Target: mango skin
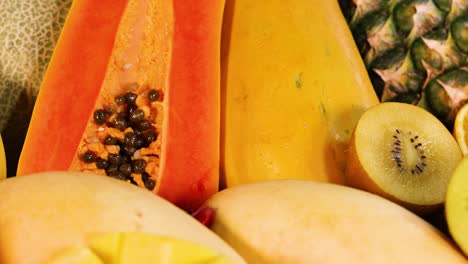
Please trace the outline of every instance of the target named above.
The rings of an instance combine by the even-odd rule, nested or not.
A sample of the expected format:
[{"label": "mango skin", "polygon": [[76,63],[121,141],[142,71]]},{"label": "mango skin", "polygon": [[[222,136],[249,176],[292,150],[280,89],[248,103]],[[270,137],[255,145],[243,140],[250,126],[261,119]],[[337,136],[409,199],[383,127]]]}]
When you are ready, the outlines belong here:
[{"label": "mango skin", "polygon": [[70,246],[87,247],[87,236],[92,233],[105,232],[126,232],[137,231],[152,234],[183,239],[208,247],[228,257],[236,263],[245,263],[239,255],[223,241],[208,229],[188,214],[162,198],[129,183],[98,175],[76,172],[46,172],[10,178],[0,181],[0,249],[0,264],[11,264],[42,263],[59,251]]},{"label": "mango skin", "polygon": [[215,210],[216,214],[211,229],[221,237],[243,256],[248,263],[294,264],[309,263],[357,263],[361,264],[382,263],[468,263],[463,255],[437,229],[406,209],[379,196],[345,186],[301,180],[276,180],[237,186],[226,189],[212,196],[205,205]]}]

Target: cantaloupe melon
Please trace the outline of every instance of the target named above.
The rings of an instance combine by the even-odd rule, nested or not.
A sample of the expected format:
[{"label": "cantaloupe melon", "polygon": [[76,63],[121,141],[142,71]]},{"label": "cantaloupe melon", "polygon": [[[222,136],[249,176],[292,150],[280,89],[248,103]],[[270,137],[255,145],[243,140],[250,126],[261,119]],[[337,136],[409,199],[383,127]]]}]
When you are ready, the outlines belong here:
[{"label": "cantaloupe melon", "polygon": [[60,33],[72,0],[2,0],[0,10],[0,129],[8,155],[8,165],[12,176],[16,168],[16,164],[29,121],[35,99],[44,73],[46,69],[56,42]]},{"label": "cantaloupe melon", "polygon": [[6,123],[9,118],[18,98],[23,91],[32,98],[36,95],[43,75],[53,50],[56,40],[57,40],[70,5],[73,0],[32,0],[28,1],[6,0],[1,1],[0,16],[0,130],[3,130]]}]

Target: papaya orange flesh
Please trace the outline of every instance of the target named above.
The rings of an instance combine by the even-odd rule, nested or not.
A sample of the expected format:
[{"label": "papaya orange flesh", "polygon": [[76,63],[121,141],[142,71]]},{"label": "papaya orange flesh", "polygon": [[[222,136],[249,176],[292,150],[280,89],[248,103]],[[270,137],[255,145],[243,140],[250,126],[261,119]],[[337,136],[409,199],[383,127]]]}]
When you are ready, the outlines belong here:
[{"label": "papaya orange flesh", "polygon": [[60,170],[89,171],[127,181],[152,191],[186,210],[195,210],[218,189],[219,174],[219,144],[220,78],[219,53],[221,26],[224,2],[203,0],[154,0],[104,1],[76,0],[72,6],[40,90],[19,162],[17,175],[25,175],[41,171]]},{"label": "papaya orange flesh", "polygon": [[20,158],[17,170],[17,176],[51,169],[64,170],[68,169],[74,157],[76,148],[86,126],[89,115],[93,108],[103,80],[112,50],[117,29],[127,1],[123,0],[105,0],[101,1],[79,0],[73,3],[45,75],[37,98]]}]

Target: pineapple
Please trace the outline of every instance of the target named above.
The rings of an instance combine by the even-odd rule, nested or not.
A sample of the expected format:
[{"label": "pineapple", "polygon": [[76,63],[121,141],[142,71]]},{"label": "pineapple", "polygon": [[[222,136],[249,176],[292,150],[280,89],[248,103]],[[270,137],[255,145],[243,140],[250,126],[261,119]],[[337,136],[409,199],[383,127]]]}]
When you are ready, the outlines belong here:
[{"label": "pineapple", "polygon": [[413,104],[425,108],[436,116],[451,130],[457,110],[468,101],[468,0],[339,0],[344,15],[353,34],[356,43],[362,57],[375,90],[381,101],[395,101]]}]

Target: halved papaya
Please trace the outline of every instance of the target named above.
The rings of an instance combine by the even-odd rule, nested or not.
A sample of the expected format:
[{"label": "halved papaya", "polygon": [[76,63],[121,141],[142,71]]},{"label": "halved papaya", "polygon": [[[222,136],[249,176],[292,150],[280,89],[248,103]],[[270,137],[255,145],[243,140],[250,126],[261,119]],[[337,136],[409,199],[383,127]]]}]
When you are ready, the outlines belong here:
[{"label": "halved papaya", "polygon": [[220,38],[224,1],[198,0],[74,0],[40,89],[18,165],[17,176],[43,171],[60,170],[88,171],[121,179],[150,190],[186,210],[194,210],[218,189],[219,170],[220,82]]}]

